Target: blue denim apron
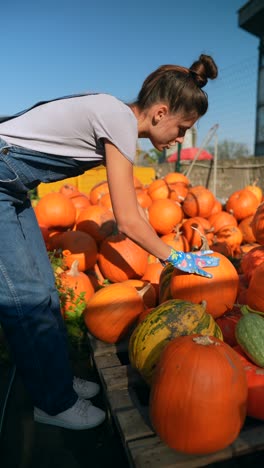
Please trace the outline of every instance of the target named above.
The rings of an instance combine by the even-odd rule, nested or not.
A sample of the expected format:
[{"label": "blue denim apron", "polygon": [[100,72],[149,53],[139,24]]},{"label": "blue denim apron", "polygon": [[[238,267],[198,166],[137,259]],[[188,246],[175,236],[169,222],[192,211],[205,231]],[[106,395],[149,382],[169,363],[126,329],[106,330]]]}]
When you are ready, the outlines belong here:
[{"label": "blue denim apron", "polygon": [[0,214],[1,218],[0,241],[0,321],[9,344],[12,355],[18,371],[34,405],[48,413],[54,415],[71,407],[78,398],[72,386],[73,377],[68,354],[67,337],[60,309],[60,304],[53,273],[41,232],[28,196],[28,190],[34,188],[41,182],[51,182],[82,174],[86,170],[98,163],[83,163],[67,157],[58,157],[10,145],[0,138]]}]

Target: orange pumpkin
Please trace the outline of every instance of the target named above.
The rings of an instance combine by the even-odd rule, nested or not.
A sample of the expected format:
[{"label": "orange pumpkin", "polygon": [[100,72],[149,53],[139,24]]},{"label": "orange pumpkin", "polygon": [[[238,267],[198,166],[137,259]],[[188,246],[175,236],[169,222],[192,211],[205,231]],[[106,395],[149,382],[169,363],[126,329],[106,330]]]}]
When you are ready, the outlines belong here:
[{"label": "orange pumpkin", "polygon": [[69,268],[74,260],[79,260],[79,270],[84,271],[88,269],[93,267],[96,262],[98,250],[97,245],[93,237],[86,233],[81,231],[67,231],[58,235],[54,235],[50,240],[50,244],[53,249],[60,249],[64,252],[64,256],[66,263]]},{"label": "orange pumpkin", "polygon": [[105,207],[97,205],[92,206],[92,205],[80,211],[76,221],[76,230],[82,231],[87,233],[93,237],[97,243],[100,243],[104,238],[112,233],[116,225],[113,213]]},{"label": "orange pumpkin", "polygon": [[136,189],[136,197],[139,204],[144,208],[149,208],[152,202],[152,200],[150,196],[148,194],[146,189]]},{"label": "orange pumpkin", "polygon": [[216,319],[216,323],[218,324],[221,329],[223,336],[224,342],[231,346],[232,347],[238,344],[235,335],[235,330],[237,322],[239,321],[242,316],[243,315],[239,312],[233,312],[233,309],[222,316]]},{"label": "orange pumpkin", "polygon": [[247,290],[247,296],[246,294],[247,301],[247,305],[251,308],[260,312],[264,312],[264,290],[263,286],[264,280],[264,263],[261,263],[253,272]]},{"label": "orange pumpkin", "polygon": [[123,339],[128,333],[130,328],[136,321],[138,316],[144,309],[144,302],[141,295],[144,294],[144,288],[150,287],[147,285],[140,291],[130,285],[121,283],[114,284],[110,284],[95,292],[88,302],[87,306],[84,312],[84,321],[89,331],[98,339],[108,343],[116,343]]},{"label": "orange pumpkin", "polygon": [[151,199],[154,200],[160,199],[164,199],[168,198],[169,194],[169,189],[168,185],[165,180],[161,179],[157,179],[155,180],[149,184],[147,192]]},{"label": "orange pumpkin", "polygon": [[217,199],[215,199],[213,207],[211,211],[211,215],[210,216],[217,213],[220,213],[223,209],[222,203]]},{"label": "orange pumpkin", "polygon": [[256,180],[251,184],[246,186],[245,189],[248,190],[252,191],[258,200],[259,203],[263,202],[262,201],[263,192],[261,188],[257,185],[258,180]]},{"label": "orange pumpkin", "polygon": [[163,269],[162,265],[158,259],[156,259],[156,261],[147,264],[144,274],[141,279],[148,282],[154,287],[156,295],[156,299],[158,300],[159,296],[159,286],[160,276]]},{"label": "orange pumpkin", "polygon": [[247,217],[240,221],[238,226],[242,233],[243,240],[243,243],[254,243],[256,240],[255,236],[254,236],[251,224],[253,219],[253,215],[251,215]]},{"label": "orange pumpkin", "polygon": [[231,214],[225,211],[220,211],[222,212],[215,213],[210,215],[208,219],[214,231],[214,233],[216,233],[223,227],[227,225],[231,225],[235,226],[239,225],[235,217]]},{"label": "orange pumpkin", "polygon": [[145,307],[148,308],[152,308],[156,306],[157,302],[157,296],[154,285],[151,284],[148,280],[138,279],[129,279],[124,281],[123,280],[122,284],[129,285],[134,287],[139,291],[143,290],[143,288],[147,285],[149,285],[149,288],[144,290],[145,291],[141,296],[144,302]]},{"label": "orange pumpkin", "polygon": [[226,225],[218,230],[216,234],[214,236],[214,242],[219,243],[225,243],[229,245],[231,249],[232,255],[233,256],[240,252],[240,246],[242,242],[243,238],[242,232],[241,231],[238,226],[228,225]]},{"label": "orange pumpkin", "polygon": [[83,194],[78,194],[80,195],[73,196],[71,197],[71,201],[72,201],[76,209],[76,210],[80,210],[85,208],[91,205],[91,204],[89,199],[90,198]]},{"label": "orange pumpkin", "polygon": [[246,415],[248,389],[244,368],[236,352],[228,345],[215,337],[211,337],[199,335],[179,336],[170,342],[162,352],[155,372],[150,395],[150,418],[155,430],[163,442],[171,448],[177,451],[190,454],[209,454],[223,449],[231,444],[237,437],[245,421]]},{"label": "orange pumpkin", "polygon": [[106,181],[102,181],[96,184],[91,188],[89,196],[90,196],[90,201],[92,205],[97,205],[98,202],[104,194],[109,193],[109,189],[108,182]]},{"label": "orange pumpkin", "polygon": [[264,407],[263,403],[264,399],[264,369],[261,367],[259,367],[249,360],[249,359],[244,353],[242,349],[238,344],[233,349],[237,352],[242,363],[246,374],[247,381],[248,387],[247,410],[247,415],[260,420],[264,420]]},{"label": "orange pumpkin", "polygon": [[261,264],[264,263],[264,246],[259,245],[253,248],[243,255],[242,260],[241,258],[240,266],[241,270],[244,274],[248,283],[250,282],[252,275],[256,267]]},{"label": "orange pumpkin", "polygon": [[201,185],[197,185],[189,189],[188,193],[183,202],[182,205],[183,210],[187,217],[191,217],[198,216],[206,218],[210,216],[213,207],[215,202],[215,198],[212,192],[208,189]]},{"label": "orange pumpkin", "polygon": [[72,263],[71,268],[59,274],[59,288],[61,300],[63,316],[65,314],[67,318],[67,312],[69,313],[75,309],[77,305],[83,304],[83,308],[85,308],[87,301],[92,297],[95,292],[93,284],[89,277],[83,272],[79,271],[78,264],[78,260],[76,260]]},{"label": "orange pumpkin", "polygon": [[249,190],[244,189],[240,189],[231,194],[228,199],[225,207],[226,211],[231,214],[239,221],[245,218],[254,214],[259,204],[258,200],[253,192]]},{"label": "orange pumpkin", "polygon": [[189,244],[186,238],[182,233],[180,230],[180,225],[176,226],[175,233],[174,231],[168,234],[161,236],[161,240],[176,250],[187,252],[190,250]]},{"label": "orange pumpkin", "polygon": [[235,268],[229,259],[216,251],[211,255],[220,259],[219,266],[208,268],[208,271],[213,274],[213,278],[206,278],[199,275],[186,273],[178,269],[174,268],[170,281],[170,291],[173,298],[187,300],[196,303],[206,302],[206,310],[215,318],[219,317],[233,307],[237,296],[239,280],[238,274]]},{"label": "orange pumpkin", "polygon": [[261,203],[254,214],[251,224],[252,230],[257,242],[262,245],[264,245],[264,203]]},{"label": "orange pumpkin", "polygon": [[58,192],[52,192],[43,196],[38,202],[35,208],[35,213],[39,224],[45,226],[49,228],[59,228],[68,229],[73,227],[75,222],[76,214],[76,209],[74,205],[71,200],[62,194]]},{"label": "orange pumpkin", "polygon": [[187,219],[183,222],[181,227],[181,231],[185,238],[186,238],[190,248],[190,250],[199,250],[202,245],[202,236],[205,236],[209,244],[213,237],[212,228],[210,222],[206,219],[199,216],[195,216]]},{"label": "orange pumpkin", "polygon": [[150,223],[157,233],[162,234],[166,234],[171,233],[176,226],[182,221],[183,217],[183,212],[181,206],[173,201],[167,198],[168,199],[158,199],[154,200],[148,209],[148,217]]},{"label": "orange pumpkin", "polygon": [[73,198],[71,197],[80,195],[80,193],[77,187],[78,186],[76,186],[72,184],[67,183],[65,184],[64,184],[60,187],[59,192],[63,194],[65,196],[69,198]]},{"label": "orange pumpkin", "polygon": [[168,184],[169,188],[169,198],[180,203],[182,203],[186,197],[189,189],[187,185],[182,182],[175,182],[177,183],[172,183]]},{"label": "orange pumpkin", "polygon": [[167,173],[164,177],[164,179],[168,185],[169,184],[182,183],[186,185],[188,187],[190,186],[190,182],[189,178],[182,173],[175,171],[176,172],[171,172]]},{"label": "orange pumpkin", "polygon": [[148,253],[125,235],[121,233],[117,233],[107,237],[100,244],[98,255],[98,261],[99,267],[104,277],[115,283],[124,281],[128,279],[138,279],[142,277],[146,269],[148,261]]}]

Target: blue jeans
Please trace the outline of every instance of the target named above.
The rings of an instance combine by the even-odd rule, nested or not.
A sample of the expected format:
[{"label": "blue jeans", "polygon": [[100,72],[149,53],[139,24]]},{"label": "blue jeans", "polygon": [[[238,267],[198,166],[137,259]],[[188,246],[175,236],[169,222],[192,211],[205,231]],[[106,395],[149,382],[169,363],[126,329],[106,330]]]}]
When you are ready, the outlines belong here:
[{"label": "blue jeans", "polygon": [[0,138],[0,215],[1,219],[0,240],[0,321],[9,344],[12,355],[18,371],[34,405],[48,413],[54,415],[71,407],[77,399],[77,395],[73,389],[73,377],[68,354],[67,336],[60,309],[60,304],[53,273],[41,232],[28,196],[28,190],[34,188],[41,182],[52,182],[81,174],[92,165],[82,164],[69,158],[52,156],[9,145]]}]

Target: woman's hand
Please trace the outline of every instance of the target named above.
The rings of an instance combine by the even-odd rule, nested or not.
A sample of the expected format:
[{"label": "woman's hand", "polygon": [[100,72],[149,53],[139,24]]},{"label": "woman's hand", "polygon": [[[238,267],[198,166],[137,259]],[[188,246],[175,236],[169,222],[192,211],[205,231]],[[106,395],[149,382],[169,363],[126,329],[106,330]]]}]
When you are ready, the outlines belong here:
[{"label": "woman's hand", "polygon": [[214,267],[219,265],[219,258],[208,256],[214,252],[210,250],[198,251],[194,253],[186,253],[172,249],[170,254],[166,261],[172,264],[176,268],[189,273],[194,273],[201,276],[212,279],[213,275],[202,269],[205,267]]}]

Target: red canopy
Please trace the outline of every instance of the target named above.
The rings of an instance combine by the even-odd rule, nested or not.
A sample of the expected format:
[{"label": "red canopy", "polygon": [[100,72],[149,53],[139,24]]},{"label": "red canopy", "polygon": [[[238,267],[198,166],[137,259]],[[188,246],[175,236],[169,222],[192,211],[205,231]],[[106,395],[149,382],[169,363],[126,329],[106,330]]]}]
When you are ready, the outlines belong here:
[{"label": "red canopy", "polygon": [[[181,149],[180,154],[180,160],[193,160],[197,154],[199,150],[200,149],[195,147],[191,147],[189,148],[185,148]],[[200,156],[196,159],[199,160],[212,160],[214,156],[207,151],[203,149],[199,155]],[[172,154],[167,158],[168,163],[169,162],[173,162],[177,161],[178,157],[178,153],[176,152]]]}]

